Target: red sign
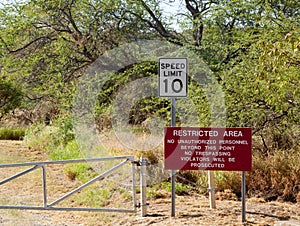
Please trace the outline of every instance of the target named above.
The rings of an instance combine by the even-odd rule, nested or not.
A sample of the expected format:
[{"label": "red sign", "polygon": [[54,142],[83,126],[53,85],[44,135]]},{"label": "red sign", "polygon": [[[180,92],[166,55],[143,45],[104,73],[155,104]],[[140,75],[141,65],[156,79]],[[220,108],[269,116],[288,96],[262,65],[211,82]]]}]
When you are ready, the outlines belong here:
[{"label": "red sign", "polygon": [[166,127],[165,130],[164,144],[165,154],[165,169],[180,170],[219,170],[242,171],[251,171],[252,165],[252,135],[251,128],[209,128],[187,127]]}]

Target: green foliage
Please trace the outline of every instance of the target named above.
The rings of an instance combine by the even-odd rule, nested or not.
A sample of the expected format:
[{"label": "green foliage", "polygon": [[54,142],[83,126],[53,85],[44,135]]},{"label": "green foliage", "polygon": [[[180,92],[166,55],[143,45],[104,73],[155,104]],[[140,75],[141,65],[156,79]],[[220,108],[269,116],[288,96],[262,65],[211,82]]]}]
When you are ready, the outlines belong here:
[{"label": "green foliage", "polygon": [[84,183],[90,180],[96,176],[97,174],[92,168],[89,164],[85,163],[76,163],[72,164],[69,164],[64,167],[64,170],[69,179],[74,180],[78,180]]},{"label": "green foliage", "polygon": [[[258,42],[252,45],[250,54],[247,55],[248,58],[223,73],[224,85],[227,95],[227,106],[228,116],[227,121],[229,126],[253,127],[254,134],[261,136],[264,143],[271,142],[276,143],[278,140],[277,136],[281,133],[282,137],[289,135],[292,140],[288,142],[296,144],[293,140],[299,130],[299,116],[297,112],[299,112],[299,85],[299,48],[297,44],[299,40],[299,28],[293,28],[292,24],[286,24],[286,27],[278,27],[278,30],[272,28],[272,37],[267,30]],[[293,148],[293,146],[288,147],[277,144],[277,148]],[[270,138],[269,132],[273,134]],[[266,146],[265,149],[272,148]]]},{"label": "green foliage", "polygon": [[[170,195],[172,188],[171,182],[161,182],[161,183],[151,186],[151,188],[147,189],[147,197],[152,198],[150,199],[164,198]],[[179,182],[178,182],[176,183],[175,184],[175,193],[178,195],[184,195],[188,194],[189,190],[188,186]]]},{"label": "green foliage", "polygon": [[78,149],[76,145],[78,145],[74,141],[74,135],[73,131],[72,120],[67,116],[62,116],[55,120],[51,126],[47,126],[43,124],[35,124],[28,128],[26,132],[26,140],[29,147],[35,148],[44,151],[48,152],[49,155],[57,150],[57,149],[64,148],[69,145],[71,147]]},{"label": "green foliage", "polygon": [[215,181],[217,190],[220,191],[230,190],[236,195],[239,197],[241,197],[241,174],[240,172],[222,171],[216,171],[215,174]]},{"label": "green foliage", "polygon": [[[111,105],[113,100],[115,100],[117,94],[129,83],[137,79],[148,77],[156,77],[158,72],[157,67],[157,62],[141,62],[127,67],[118,72],[113,74],[109,80],[105,83],[101,91],[98,96],[98,103],[96,109],[96,114],[98,118],[98,124],[100,125],[109,120],[109,115],[111,115]],[[135,105],[131,107],[131,111],[129,117],[129,123],[132,125],[139,125],[150,117],[153,116],[158,117],[167,118],[170,107],[169,102],[161,98],[153,97],[145,97],[138,100]]]},{"label": "green foliage", "polygon": [[12,81],[7,80],[0,77],[0,119],[6,114],[10,111],[13,110],[19,106],[23,97],[23,94],[20,87],[12,82]]},{"label": "green foliage", "polygon": [[12,128],[4,127],[0,127],[0,140],[22,140],[24,138],[26,129],[22,128]]},{"label": "green foliage", "polygon": [[[186,184],[191,186],[195,186],[194,188],[201,194],[206,194],[207,192],[206,188],[208,183],[208,175],[206,171],[194,170],[182,170],[178,172],[180,176],[180,177],[176,178],[183,184]],[[216,177],[216,181],[219,180],[217,175]],[[182,179],[183,178],[185,179]]]},{"label": "green foliage", "polygon": [[59,143],[61,143],[64,145],[68,144],[70,142],[74,141],[75,136],[74,133],[73,128],[73,124],[72,120],[70,116],[65,115],[58,118],[54,123],[58,128],[58,130],[56,134]]},{"label": "green foliage", "polygon": [[27,129],[26,132],[25,140],[29,148],[30,148],[47,152],[51,152],[53,150],[58,147],[59,144],[53,143],[53,141],[52,137],[55,136],[57,129],[56,127],[46,127],[45,125],[41,124],[35,124]]},{"label": "green foliage", "polygon": [[[75,139],[73,139],[71,129],[69,125],[67,120],[64,124],[63,122],[59,127],[51,127],[42,125],[38,125],[33,127],[29,129],[26,136],[27,144],[31,149],[37,149],[42,151],[47,152],[48,156],[53,160],[60,160],[81,159],[85,157],[81,152]],[[93,170],[88,163],[77,163],[75,164],[69,164],[65,166],[64,170],[67,176],[72,180],[76,179],[85,182],[89,180],[97,174]]]},{"label": "green foliage", "polygon": [[[84,69],[92,63],[101,55],[106,51],[122,43],[132,39],[139,34],[140,24],[136,20],[125,23],[115,15],[122,15],[126,9],[122,6],[122,2],[115,0],[111,0],[98,2],[93,0],[75,1],[68,2],[57,0],[51,1],[31,0],[25,2],[8,5],[0,9],[1,20],[0,23],[0,62],[2,75],[22,85],[22,91],[25,97],[24,103],[24,107],[28,109],[32,108],[41,101],[49,101],[54,104],[62,112],[70,109],[76,85],[77,79],[82,76]],[[18,106],[15,99],[7,99],[8,103],[2,108],[0,113],[5,112]],[[5,95],[8,97],[18,96],[18,93],[7,88],[9,93],[5,89]],[[5,100],[2,95],[1,81],[0,83],[0,90],[1,100]]]},{"label": "green foliage", "polygon": [[90,207],[95,208],[99,208],[107,206],[109,203],[109,198],[110,198],[112,194],[110,190],[108,189],[102,189],[95,185],[91,185],[81,192],[77,198],[77,202],[81,205],[89,206]]},{"label": "green foliage", "polygon": [[53,152],[49,153],[50,158],[54,160],[60,160],[75,159],[79,159],[84,157],[81,153],[76,141],[75,140],[71,140],[73,141],[70,141],[64,146],[59,147],[55,150]]}]

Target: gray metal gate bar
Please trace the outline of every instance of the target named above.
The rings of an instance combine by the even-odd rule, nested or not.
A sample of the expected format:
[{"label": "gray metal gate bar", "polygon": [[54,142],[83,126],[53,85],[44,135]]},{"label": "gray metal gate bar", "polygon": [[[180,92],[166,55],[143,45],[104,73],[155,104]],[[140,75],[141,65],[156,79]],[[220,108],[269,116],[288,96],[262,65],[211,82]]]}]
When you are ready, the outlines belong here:
[{"label": "gray metal gate bar", "polygon": [[15,175],[5,179],[0,182],[0,186],[1,185],[10,181],[17,178],[30,172],[40,167],[41,166],[36,165],[19,173]]},{"label": "gray metal gate bar", "polygon": [[51,161],[35,162],[16,163],[10,164],[0,164],[0,168],[15,167],[28,166],[35,165],[39,166],[44,165],[59,164],[74,163],[87,162],[104,161],[108,161],[122,159],[128,159],[133,161],[134,160],[134,156],[117,156],[115,157],[98,158],[82,159],[64,160]]},{"label": "gray metal gate bar", "polygon": [[49,207],[45,208],[41,206],[0,206],[0,209],[11,209],[34,210],[43,210],[50,211],[48,210],[65,211],[93,211],[98,212],[96,211],[111,212],[121,212],[130,213],[134,213],[137,211],[133,209],[132,210],[128,209],[109,208],[97,208],[79,207]]},{"label": "gray metal gate bar", "polygon": [[[42,167],[42,176],[43,198],[43,206],[0,206],[0,209],[10,209],[45,210],[78,211],[94,211],[117,212],[126,212],[131,213],[136,212],[137,205],[136,202],[135,179],[134,156],[116,156],[118,157],[98,158],[87,159],[67,160],[36,162],[17,163],[11,164],[0,164],[0,168],[12,167],[34,166],[15,175],[5,179],[0,182],[0,185],[4,184],[10,181],[34,170]],[[78,191],[84,188],[98,180],[102,179],[106,176],[110,174],[115,170],[119,168],[130,161],[132,165],[132,174],[133,204],[133,209],[129,210],[128,209],[110,208],[95,208],[83,207],[79,208],[75,207],[54,207],[54,205],[60,202],[73,194]],[[126,160],[116,165],[100,175],[94,178],[58,199],[48,205],[47,202],[47,192],[46,169],[46,165],[57,164],[75,163],[86,162],[105,161],[114,160],[118,160],[120,159],[126,159]]]},{"label": "gray metal gate bar", "polygon": [[86,183],[80,186],[56,200],[49,204],[48,207],[50,207],[60,202],[70,196],[78,191],[79,191],[84,188],[98,180],[101,180],[99,179],[103,178],[108,175],[113,171],[127,163],[129,161],[128,159],[108,170],[102,174],[92,179]]}]

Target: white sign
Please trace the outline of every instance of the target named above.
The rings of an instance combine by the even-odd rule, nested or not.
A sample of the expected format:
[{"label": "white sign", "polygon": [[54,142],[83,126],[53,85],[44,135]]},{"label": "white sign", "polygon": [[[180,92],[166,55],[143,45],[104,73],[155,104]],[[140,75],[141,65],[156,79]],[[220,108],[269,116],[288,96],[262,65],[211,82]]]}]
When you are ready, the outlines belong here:
[{"label": "white sign", "polygon": [[187,58],[160,58],[159,61],[159,96],[162,97],[186,97],[187,95],[188,86],[187,81],[187,74],[188,70],[187,63]]}]

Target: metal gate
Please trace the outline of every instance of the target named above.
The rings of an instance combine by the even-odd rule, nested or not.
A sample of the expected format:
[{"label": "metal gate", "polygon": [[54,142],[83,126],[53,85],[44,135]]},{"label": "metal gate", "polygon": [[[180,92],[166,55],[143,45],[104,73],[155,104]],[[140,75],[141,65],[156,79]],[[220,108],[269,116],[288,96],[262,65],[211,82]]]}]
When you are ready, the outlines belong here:
[{"label": "metal gate", "polygon": [[[12,205],[1,205],[0,209],[18,209],[41,210],[52,210],[75,211],[94,211],[117,212],[136,212],[137,205],[136,201],[135,176],[135,166],[134,156],[117,156],[119,157],[97,158],[88,159],[68,160],[53,161],[37,162],[32,162],[9,164],[0,164],[0,168],[17,167],[29,167],[29,168],[14,175],[10,177],[4,179],[0,182],[0,186],[19,177],[35,170],[41,168],[43,198],[43,202],[40,206]],[[132,209],[106,208],[70,207],[60,207],[54,206],[77,192],[90,185],[97,181],[101,180],[110,175],[115,171],[127,163],[131,163],[132,167],[132,202],[133,204]],[[50,204],[47,199],[47,179],[46,181],[47,166],[55,164],[81,163],[84,162],[93,162],[110,161],[113,160],[124,160],[120,163],[115,165],[108,170],[93,178],[87,182],[60,197],[54,201],[53,200]]]}]

